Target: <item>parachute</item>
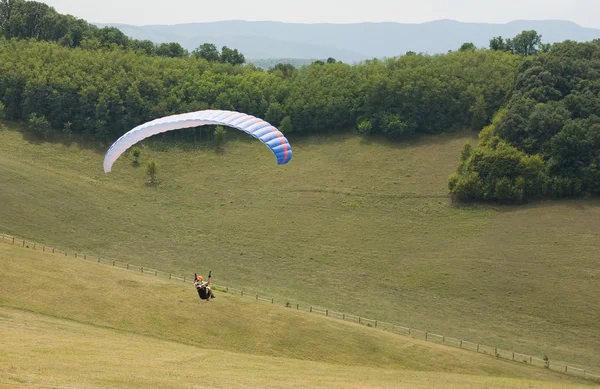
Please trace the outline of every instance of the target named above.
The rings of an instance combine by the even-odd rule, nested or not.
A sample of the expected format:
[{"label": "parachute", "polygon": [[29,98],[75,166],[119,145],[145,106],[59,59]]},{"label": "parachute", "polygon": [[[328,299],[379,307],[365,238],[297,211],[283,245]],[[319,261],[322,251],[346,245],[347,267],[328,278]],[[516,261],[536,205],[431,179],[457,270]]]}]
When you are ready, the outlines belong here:
[{"label": "parachute", "polygon": [[286,164],[292,159],[292,151],[289,142],[279,130],[264,120],[240,112],[220,110],[205,110],[195,112],[173,115],[153,120],[140,125],[126,133],[113,143],[105,155],[103,167],[106,174],[110,172],[113,164],[126,150],[138,142],[148,137],[168,131],[205,125],[222,125],[238,129],[251,135],[263,142],[274,153],[278,165]]}]

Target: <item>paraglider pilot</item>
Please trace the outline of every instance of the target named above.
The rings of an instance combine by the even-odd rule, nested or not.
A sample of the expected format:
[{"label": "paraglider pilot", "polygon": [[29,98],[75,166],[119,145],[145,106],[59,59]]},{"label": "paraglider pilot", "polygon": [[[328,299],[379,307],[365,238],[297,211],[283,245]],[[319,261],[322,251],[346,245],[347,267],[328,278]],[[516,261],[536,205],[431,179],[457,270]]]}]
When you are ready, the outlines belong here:
[{"label": "paraglider pilot", "polygon": [[203,276],[195,274],[195,280],[194,285],[196,288],[200,299],[205,300],[215,298],[214,294],[212,290],[209,285],[210,284],[211,272],[209,272],[208,281],[203,281]]}]

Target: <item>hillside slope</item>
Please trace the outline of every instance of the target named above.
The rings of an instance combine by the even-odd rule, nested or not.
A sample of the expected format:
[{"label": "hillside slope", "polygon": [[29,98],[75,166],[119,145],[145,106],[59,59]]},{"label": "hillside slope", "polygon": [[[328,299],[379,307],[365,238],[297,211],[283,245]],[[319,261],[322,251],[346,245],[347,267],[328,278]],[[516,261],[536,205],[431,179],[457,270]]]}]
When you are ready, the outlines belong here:
[{"label": "hillside slope", "polygon": [[491,386],[498,387],[578,387],[569,383],[578,379],[558,373],[513,362],[508,362],[466,351],[432,344],[330,319],[220,293],[218,298],[208,303],[199,301],[191,286],[63,256],[31,250],[1,242],[0,259],[3,268],[2,287],[0,291],[0,330],[4,333],[0,358],[0,383],[15,383],[41,385],[85,384],[91,386],[146,387],[150,384],[168,387],[196,383],[205,387],[271,387],[276,381],[279,387],[386,387],[424,387],[432,382],[442,388]]},{"label": "hillside slope", "polygon": [[454,207],[448,199],[446,179],[456,167],[458,152],[470,135],[447,135],[399,144],[363,142],[352,136],[293,140],[294,160],[287,166],[276,166],[271,153],[259,141],[229,143],[223,154],[192,146],[171,149],[143,147],[141,160],[156,159],[161,167],[158,187],[146,187],[144,169],[133,167],[128,156],[119,159],[109,175],[102,173],[102,153],[72,144],[28,142],[15,130],[0,131],[0,231],[67,249],[180,274],[213,271],[217,284],[242,287],[250,293],[283,298],[502,348],[588,367],[600,366],[598,323],[600,237],[600,202],[593,200],[546,202],[520,207]]}]

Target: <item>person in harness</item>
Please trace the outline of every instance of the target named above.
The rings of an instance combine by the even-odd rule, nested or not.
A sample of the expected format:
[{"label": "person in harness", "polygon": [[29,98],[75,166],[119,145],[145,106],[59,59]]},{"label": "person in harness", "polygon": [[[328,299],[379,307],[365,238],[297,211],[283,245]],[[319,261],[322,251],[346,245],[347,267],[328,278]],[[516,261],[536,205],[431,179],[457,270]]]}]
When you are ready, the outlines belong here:
[{"label": "person in harness", "polygon": [[215,298],[214,294],[212,290],[209,285],[210,284],[211,272],[209,272],[208,281],[203,281],[203,276],[195,274],[195,279],[194,286],[196,287],[199,297],[203,300],[207,300]]}]

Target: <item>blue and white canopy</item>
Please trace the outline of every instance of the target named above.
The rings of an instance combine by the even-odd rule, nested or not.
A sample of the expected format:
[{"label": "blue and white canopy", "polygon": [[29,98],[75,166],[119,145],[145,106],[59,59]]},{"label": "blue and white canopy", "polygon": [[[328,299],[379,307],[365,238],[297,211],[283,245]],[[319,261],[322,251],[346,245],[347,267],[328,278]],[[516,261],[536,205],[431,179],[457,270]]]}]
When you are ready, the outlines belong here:
[{"label": "blue and white canopy", "polygon": [[221,110],[205,110],[195,112],[173,115],[153,120],[140,125],[121,136],[118,140],[114,142],[107,152],[104,159],[104,171],[107,173],[111,171],[112,166],[122,153],[141,140],[157,134],[173,130],[209,125],[223,125],[241,130],[253,136],[269,147],[276,157],[278,165],[286,164],[292,159],[292,151],[289,142],[279,130],[264,120],[243,113]]}]

